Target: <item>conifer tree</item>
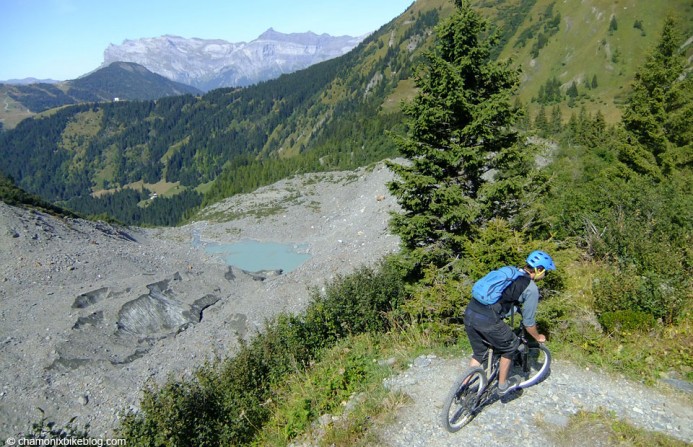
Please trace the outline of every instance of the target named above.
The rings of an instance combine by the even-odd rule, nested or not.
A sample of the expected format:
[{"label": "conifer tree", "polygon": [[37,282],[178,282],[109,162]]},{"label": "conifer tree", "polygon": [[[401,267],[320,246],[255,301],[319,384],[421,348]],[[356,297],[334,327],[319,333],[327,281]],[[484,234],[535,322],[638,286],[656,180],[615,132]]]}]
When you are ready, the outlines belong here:
[{"label": "conifer tree", "polygon": [[545,106],[541,105],[537,114],[535,118],[534,125],[535,129],[538,130],[541,136],[546,136],[549,129],[549,125]]},{"label": "conifer tree", "polygon": [[[411,120],[409,134],[397,141],[401,154],[410,161],[404,164],[389,163],[397,177],[388,186],[402,208],[402,212],[393,216],[390,223],[393,231],[400,236],[404,253],[410,261],[413,268],[431,265],[444,265],[454,258],[463,254],[465,242],[472,238],[480,225],[494,216],[511,217],[519,205],[519,196],[527,181],[529,170],[528,156],[517,145],[518,138],[514,125],[520,112],[511,105],[512,95],[518,84],[518,71],[507,62],[490,61],[490,51],[500,41],[497,33],[488,34],[489,23],[471,8],[468,1],[455,0],[456,13],[436,27],[437,41],[415,78],[418,93],[411,103],[404,105],[404,112]],[[495,170],[495,180],[488,174]]]},{"label": "conifer tree", "polygon": [[562,114],[559,106],[555,105],[552,109],[551,114],[550,130],[553,138],[557,137],[562,131]]},{"label": "conifer tree", "polygon": [[653,52],[649,54],[643,66],[636,74],[634,86],[622,119],[623,125],[630,138],[620,147],[620,159],[634,171],[660,178],[675,168],[693,165],[693,131],[691,125],[693,114],[693,77],[686,69],[686,59],[679,49],[679,44],[682,40],[676,30],[673,19],[667,19],[660,40]]},{"label": "conifer tree", "polygon": [[611,34],[618,29],[618,27],[617,20],[615,15],[613,15],[610,20],[609,29],[609,33]]},{"label": "conifer tree", "polygon": [[573,81],[570,87],[567,89],[566,94],[571,98],[576,98],[579,94],[577,87],[577,85],[575,81]]}]

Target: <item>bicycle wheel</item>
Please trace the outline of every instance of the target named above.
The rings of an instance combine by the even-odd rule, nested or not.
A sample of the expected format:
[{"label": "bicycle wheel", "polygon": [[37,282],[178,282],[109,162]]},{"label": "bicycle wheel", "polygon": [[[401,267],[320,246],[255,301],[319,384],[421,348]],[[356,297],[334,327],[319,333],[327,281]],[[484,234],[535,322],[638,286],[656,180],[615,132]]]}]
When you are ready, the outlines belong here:
[{"label": "bicycle wheel", "polygon": [[[531,386],[536,384],[543,380],[547,375],[550,369],[551,357],[549,349],[542,343],[537,346],[525,346],[528,350],[525,365],[515,365],[513,373],[521,376],[522,380],[518,386],[522,388]],[[518,354],[521,356],[524,354]]]},{"label": "bicycle wheel", "polygon": [[472,367],[459,377],[449,392],[445,400],[441,417],[442,424],[447,431],[451,432],[455,432],[459,430],[469,422],[476,414],[478,407],[479,400],[487,384],[484,369],[481,367]]}]

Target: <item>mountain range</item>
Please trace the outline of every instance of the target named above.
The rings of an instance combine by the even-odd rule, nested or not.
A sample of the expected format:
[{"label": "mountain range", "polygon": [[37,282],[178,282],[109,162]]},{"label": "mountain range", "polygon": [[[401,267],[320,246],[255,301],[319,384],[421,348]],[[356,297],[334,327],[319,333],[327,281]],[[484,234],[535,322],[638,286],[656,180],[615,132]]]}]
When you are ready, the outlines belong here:
[{"label": "mountain range", "polygon": [[113,62],[107,66],[74,80],[54,83],[0,84],[0,97],[4,98],[5,107],[0,112],[0,124],[4,124],[7,129],[11,128],[23,118],[54,108],[82,103],[121,100],[155,100],[163,97],[190,94],[198,95],[203,92],[194,87],[174,81],[152,72],[138,64],[127,62]]},{"label": "mountain range", "polygon": [[[430,48],[434,27],[454,9],[450,0],[417,0],[407,11],[364,39],[353,51],[272,80],[243,88],[218,88],[201,95],[174,96],[148,102],[132,101],[75,105],[45,112],[41,119],[25,119],[14,129],[0,133],[0,171],[13,178],[23,189],[85,215],[111,215],[126,223],[175,224],[196,207],[300,173],[353,168],[398,155],[392,136],[407,131],[401,104],[416,95],[414,80],[417,66]],[[521,83],[515,99],[527,112],[528,120],[535,121],[544,108],[564,123],[577,114],[602,113],[607,124],[617,122],[637,69],[645,61],[646,49],[652,47],[668,15],[691,17],[691,7],[683,0],[670,0],[660,7],[631,0],[625,0],[617,7],[609,0],[586,0],[578,4],[538,0],[516,0],[498,7],[488,2],[474,1],[501,31],[499,50],[492,56],[511,60],[521,71]],[[150,202],[148,191],[157,192],[159,199]]]},{"label": "mountain range", "polygon": [[340,56],[351,50],[366,37],[341,36],[335,37],[325,34],[318,35],[311,32],[285,34],[270,28],[256,39],[249,42],[233,43],[217,39],[212,40],[195,38],[191,39],[169,35],[159,37],[128,40],[119,45],[110,45],[104,52],[103,67],[117,61],[132,62],[139,64],[154,72],[174,81],[193,86],[204,91],[222,87],[241,87],[276,78],[282,74],[294,72],[320,62]]},{"label": "mountain range", "polygon": [[104,52],[104,61],[99,68],[76,79],[66,81],[40,80],[33,78],[0,82],[0,97],[4,98],[5,107],[0,109],[0,129],[10,129],[23,119],[52,108],[92,101],[109,101],[115,98],[131,100],[150,100],[183,94],[199,94],[212,89],[226,87],[243,87],[272,79],[345,54],[360,43],[364,37],[317,35],[312,32],[285,34],[269,29],[252,42],[231,43],[223,40],[188,39],[176,36],[165,36],[124,41],[121,45],[110,45]]}]

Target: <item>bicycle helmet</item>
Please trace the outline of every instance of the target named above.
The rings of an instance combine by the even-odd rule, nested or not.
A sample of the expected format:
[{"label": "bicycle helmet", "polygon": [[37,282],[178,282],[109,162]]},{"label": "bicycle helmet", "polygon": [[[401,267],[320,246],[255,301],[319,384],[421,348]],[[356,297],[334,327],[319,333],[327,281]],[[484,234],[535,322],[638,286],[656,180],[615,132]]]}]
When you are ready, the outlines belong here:
[{"label": "bicycle helmet", "polygon": [[556,267],[551,257],[546,253],[539,250],[531,252],[526,261],[527,265],[536,268],[542,267],[546,270],[556,270]]}]

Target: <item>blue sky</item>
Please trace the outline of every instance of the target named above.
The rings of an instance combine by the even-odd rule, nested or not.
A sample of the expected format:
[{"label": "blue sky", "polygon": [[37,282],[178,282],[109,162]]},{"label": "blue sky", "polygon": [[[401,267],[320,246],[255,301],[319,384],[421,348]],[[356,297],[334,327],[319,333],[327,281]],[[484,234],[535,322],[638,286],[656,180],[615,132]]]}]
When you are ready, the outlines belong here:
[{"label": "blue sky", "polygon": [[376,30],[405,11],[415,0],[0,0],[0,80],[31,78],[61,80],[74,79],[97,68],[103,62],[103,52],[109,44],[121,44],[124,40],[159,36],[167,34],[189,38],[222,39],[231,42],[249,42],[271,27],[282,33],[307,32],[357,36]]}]

